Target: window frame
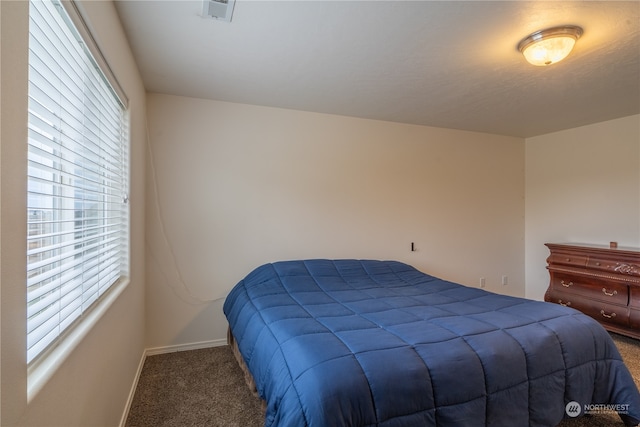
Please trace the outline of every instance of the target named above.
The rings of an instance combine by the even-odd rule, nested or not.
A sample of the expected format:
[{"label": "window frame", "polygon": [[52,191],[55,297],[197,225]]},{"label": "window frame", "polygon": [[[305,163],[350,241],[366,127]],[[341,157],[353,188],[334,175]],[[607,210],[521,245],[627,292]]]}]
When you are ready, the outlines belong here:
[{"label": "window frame", "polygon": [[[130,226],[131,216],[128,196],[130,189],[130,156],[131,150],[128,100],[125,93],[101,52],[87,25],[77,4],[73,1],[61,0],[45,0],[59,9],[63,21],[69,28],[77,44],[74,48],[79,46],[97,71],[113,96],[121,106],[120,125],[120,142],[122,146],[121,171],[123,200],[120,209],[124,223],[120,232],[122,236],[121,248],[123,253],[117,278],[110,283],[105,291],[100,294],[97,299],[82,309],[82,313],[73,321],[49,344],[27,362],[27,380],[28,402],[32,399],[71,352],[83,339],[128,285],[130,280],[130,253],[131,239]],[[33,1],[42,2],[43,0],[29,0],[29,33],[31,38],[32,15]],[[76,205],[77,199],[73,198],[73,212],[85,212]],[[27,221],[28,219],[31,205],[27,205]],[[29,224],[25,238],[29,238]],[[29,100],[30,116],[31,121],[31,100]],[[30,56],[29,63],[31,69],[32,64]],[[31,51],[31,40],[28,47]],[[99,147],[101,142],[94,143]],[[31,182],[31,176],[26,181]]]}]

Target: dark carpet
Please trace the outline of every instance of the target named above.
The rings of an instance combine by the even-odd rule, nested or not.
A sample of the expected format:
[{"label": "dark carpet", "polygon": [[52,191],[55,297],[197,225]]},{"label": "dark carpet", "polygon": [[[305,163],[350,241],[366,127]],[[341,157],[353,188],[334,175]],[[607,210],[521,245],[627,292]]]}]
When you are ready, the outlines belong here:
[{"label": "dark carpet", "polygon": [[259,399],[251,393],[245,381],[244,376],[228,346],[224,346],[150,356],[146,358],[126,423],[126,427],[190,427],[214,426],[227,427],[262,427],[264,419]]},{"label": "dark carpet", "polygon": [[[260,400],[251,393],[229,347],[225,346],[150,356],[146,358],[125,427],[141,427],[145,426],[164,427],[212,426],[229,427],[258,427],[263,425],[263,416]],[[638,387],[640,387],[640,341],[613,334],[611,334],[633,376]],[[558,427],[607,427],[624,426],[617,414],[605,413],[564,420]]]}]

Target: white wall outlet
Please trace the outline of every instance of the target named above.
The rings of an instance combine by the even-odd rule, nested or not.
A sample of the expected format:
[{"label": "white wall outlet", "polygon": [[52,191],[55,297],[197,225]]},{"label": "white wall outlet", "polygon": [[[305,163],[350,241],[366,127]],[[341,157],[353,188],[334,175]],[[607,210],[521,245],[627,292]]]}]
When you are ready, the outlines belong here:
[{"label": "white wall outlet", "polygon": [[507,284],[508,286],[508,277],[507,275],[503,275],[502,278],[502,285],[506,286]]},{"label": "white wall outlet", "polygon": [[483,277],[482,276],[479,280],[480,289],[481,288],[485,288],[486,284],[485,278]]}]

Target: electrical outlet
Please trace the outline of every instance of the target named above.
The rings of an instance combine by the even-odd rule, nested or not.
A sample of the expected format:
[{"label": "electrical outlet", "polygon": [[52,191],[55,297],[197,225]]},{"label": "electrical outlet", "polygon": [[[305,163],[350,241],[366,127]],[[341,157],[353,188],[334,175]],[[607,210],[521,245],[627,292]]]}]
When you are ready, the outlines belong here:
[{"label": "electrical outlet", "polygon": [[485,278],[483,277],[482,276],[479,280],[480,289],[481,288],[485,288],[486,284]]},{"label": "electrical outlet", "polygon": [[508,285],[508,277],[507,275],[503,275],[502,278],[502,285],[504,286]]}]

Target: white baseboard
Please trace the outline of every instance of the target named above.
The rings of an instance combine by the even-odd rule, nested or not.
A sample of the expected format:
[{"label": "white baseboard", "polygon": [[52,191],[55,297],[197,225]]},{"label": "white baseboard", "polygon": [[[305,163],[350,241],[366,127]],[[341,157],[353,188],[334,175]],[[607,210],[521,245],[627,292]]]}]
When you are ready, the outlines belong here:
[{"label": "white baseboard", "polygon": [[138,383],[146,358],[146,349],[142,355],[139,363],[133,383],[129,393],[123,413],[119,426],[121,427],[125,427],[126,421],[128,417],[131,406],[135,393]]},{"label": "white baseboard", "polygon": [[145,350],[145,355],[148,356],[181,351],[186,351],[207,348],[220,346],[227,345],[227,339],[218,339],[214,340],[204,341],[193,343],[159,347],[149,348]]},{"label": "white baseboard", "polygon": [[222,346],[227,345],[227,339],[217,339],[215,340],[204,341],[193,343],[176,345],[150,348],[144,350],[136,372],[136,373],[126,404],[120,423],[120,427],[124,427],[126,423],[141,373],[147,356],[151,356],[156,355],[181,351],[186,351],[207,348]]}]

